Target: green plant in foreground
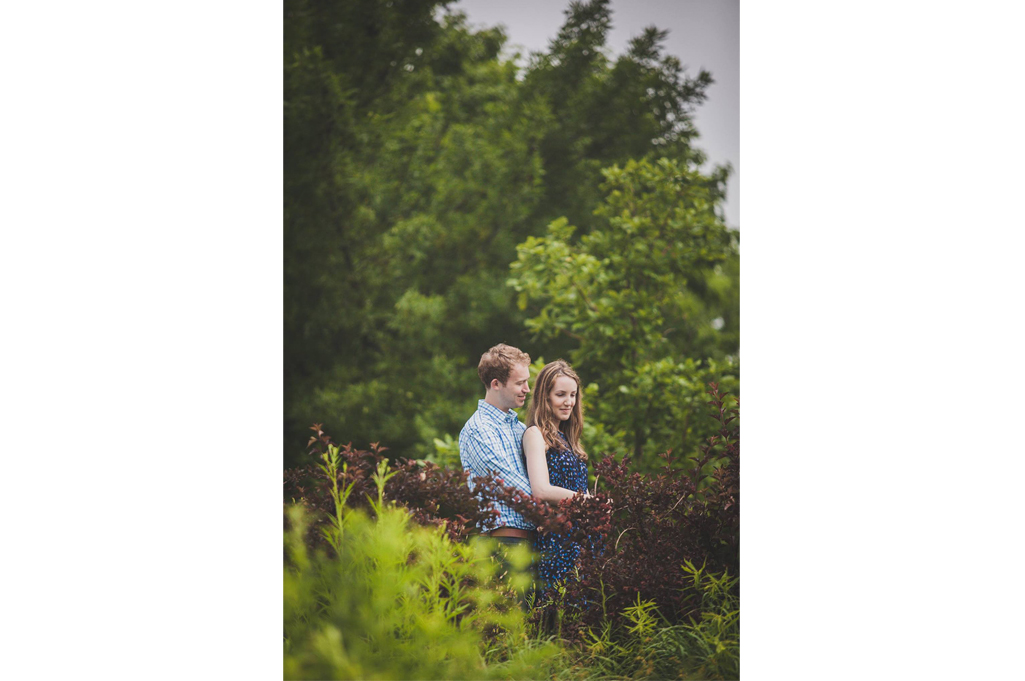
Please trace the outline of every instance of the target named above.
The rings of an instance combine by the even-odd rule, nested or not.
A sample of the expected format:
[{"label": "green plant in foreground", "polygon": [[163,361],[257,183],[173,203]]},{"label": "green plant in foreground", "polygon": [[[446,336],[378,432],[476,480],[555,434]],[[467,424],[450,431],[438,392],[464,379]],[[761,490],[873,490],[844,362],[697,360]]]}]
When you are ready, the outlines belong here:
[{"label": "green plant in foreground", "polygon": [[[379,498],[371,502],[376,518],[359,510],[336,508],[336,521],[327,529],[335,555],[311,554],[303,542],[307,519],[301,505],[288,508],[289,528],[285,536],[286,566],[284,572],[284,679],[315,678],[352,679],[443,679],[533,678],[554,664],[561,650],[555,644],[529,641],[523,613],[505,581],[496,580],[495,542],[478,537],[466,543],[452,543],[441,529],[420,527],[411,521],[408,512],[385,503],[382,490],[390,472],[384,461],[374,476]],[[530,555],[524,546],[507,557],[512,566],[525,567]],[[517,574],[511,582],[514,587],[526,587],[527,575]],[[337,491],[336,502],[344,502],[345,489]]]},{"label": "green plant in foreground", "polygon": [[[330,520],[330,525],[324,529],[324,536],[337,554],[340,547],[340,540],[344,533],[344,514],[345,505],[352,491],[355,482],[351,482],[343,488],[339,488],[338,479],[339,471],[344,475],[348,468],[348,463],[339,468],[340,457],[339,448],[331,443],[322,455],[323,463],[316,464],[331,482],[330,494],[334,505],[334,514]],[[319,424],[315,427],[319,429]]]},{"label": "green plant in foreground", "polygon": [[670,624],[658,610],[654,601],[642,599],[638,593],[635,603],[623,609],[624,623],[617,628],[609,618],[603,619],[599,627],[588,628],[583,644],[575,651],[574,665],[568,671],[569,675],[582,674],[579,678],[598,679],[739,679],[739,628],[738,579],[727,574],[716,575],[688,562],[681,567],[690,579],[686,589],[693,589],[701,593],[701,611],[699,617],[683,624]]},{"label": "green plant in foreground", "polygon": [[678,640],[679,647],[693,671],[705,678],[719,678],[734,679],[739,678],[739,579],[726,574],[716,575],[704,571],[704,566],[697,568],[688,561],[682,568],[691,577],[693,586],[702,593],[701,618],[681,628],[682,637]]}]

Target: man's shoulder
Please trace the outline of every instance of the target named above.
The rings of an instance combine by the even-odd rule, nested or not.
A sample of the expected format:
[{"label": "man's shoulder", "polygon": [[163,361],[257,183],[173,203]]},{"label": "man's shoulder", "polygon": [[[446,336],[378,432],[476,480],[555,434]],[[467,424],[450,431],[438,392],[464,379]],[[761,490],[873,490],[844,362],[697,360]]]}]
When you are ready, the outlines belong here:
[{"label": "man's shoulder", "polygon": [[479,409],[467,420],[460,434],[459,439],[461,442],[467,439],[475,439],[484,441],[492,439],[499,430],[498,426]]},{"label": "man's shoulder", "polygon": [[482,427],[487,425],[486,420],[481,418],[481,413],[479,409],[470,416],[463,427],[459,436],[460,441],[467,437],[479,437]]}]

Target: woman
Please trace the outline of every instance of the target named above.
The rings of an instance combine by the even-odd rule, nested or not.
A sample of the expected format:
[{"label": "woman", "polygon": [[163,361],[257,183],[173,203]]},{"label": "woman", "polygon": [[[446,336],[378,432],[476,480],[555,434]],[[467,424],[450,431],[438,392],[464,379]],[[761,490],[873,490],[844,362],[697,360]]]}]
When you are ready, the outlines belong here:
[{"label": "woman", "polygon": [[[556,503],[561,500],[579,495],[590,496],[587,492],[587,455],[579,441],[583,421],[579,377],[565,361],[558,360],[546,365],[538,375],[535,382],[534,397],[529,408],[523,440],[523,447],[532,494],[536,499]],[[575,565],[579,552],[579,546],[573,543],[565,535],[538,533],[536,548],[540,554],[538,573],[546,588],[565,578]]]}]

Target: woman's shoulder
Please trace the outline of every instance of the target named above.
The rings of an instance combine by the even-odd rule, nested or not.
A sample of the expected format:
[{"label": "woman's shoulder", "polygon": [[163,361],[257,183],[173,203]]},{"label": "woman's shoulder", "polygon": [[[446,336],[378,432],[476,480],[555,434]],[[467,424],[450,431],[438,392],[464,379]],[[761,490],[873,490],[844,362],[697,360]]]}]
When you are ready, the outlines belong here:
[{"label": "woman's shoulder", "polygon": [[537,425],[532,425],[526,428],[522,436],[522,440],[525,442],[532,441],[538,441],[543,442],[544,440],[543,436]]}]

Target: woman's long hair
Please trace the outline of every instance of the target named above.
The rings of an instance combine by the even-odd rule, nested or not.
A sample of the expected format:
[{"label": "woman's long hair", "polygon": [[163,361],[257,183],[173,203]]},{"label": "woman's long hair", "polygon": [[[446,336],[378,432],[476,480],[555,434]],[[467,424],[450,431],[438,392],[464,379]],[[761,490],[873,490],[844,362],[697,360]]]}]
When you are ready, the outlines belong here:
[{"label": "woman's long hair", "polygon": [[[547,447],[562,450],[566,446],[558,434],[560,430],[565,436],[573,453],[583,461],[589,460],[587,454],[579,441],[583,423],[582,404],[582,392],[580,379],[567,362],[561,360],[557,360],[544,366],[536,378],[532,399],[529,406],[526,424],[528,428],[535,425],[539,428]],[[550,394],[555,385],[556,379],[562,375],[574,380],[578,389],[574,407],[568,420],[562,421],[555,416],[550,403]]]}]

